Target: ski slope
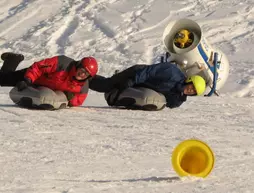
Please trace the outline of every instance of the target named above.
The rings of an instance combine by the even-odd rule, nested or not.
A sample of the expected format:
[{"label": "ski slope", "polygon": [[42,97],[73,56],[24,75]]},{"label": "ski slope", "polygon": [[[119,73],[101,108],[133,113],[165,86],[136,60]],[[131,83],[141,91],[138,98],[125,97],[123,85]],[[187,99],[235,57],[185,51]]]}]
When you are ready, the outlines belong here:
[{"label": "ski slope", "polygon": [[[189,97],[187,102],[177,109],[167,109],[157,112],[149,112],[114,109],[107,107],[102,95],[91,91],[83,107],[54,111],[41,111],[22,109],[13,104],[8,95],[10,88],[0,87],[0,193],[63,193],[136,192],[140,193],[155,192],[182,192],[222,192],[253,192],[254,170],[254,96],[254,46],[254,0],[184,0],[180,1],[166,0],[142,0],[136,1],[120,0],[52,0],[48,2],[41,0],[0,0],[0,53],[10,51],[23,53],[26,59],[18,68],[29,66],[34,61],[47,57],[63,54],[78,59],[90,55],[97,58],[100,65],[99,74],[109,76],[117,69],[122,69],[137,63],[150,64],[159,60],[164,50],[162,42],[162,32],[169,21],[186,17],[197,21],[202,28],[204,35],[211,44],[225,52],[230,60],[230,73],[229,78],[219,97]],[[178,178],[171,165],[170,158],[175,145],[188,138],[197,138],[203,140],[211,146],[216,157],[215,168],[206,179],[192,178]]]}]

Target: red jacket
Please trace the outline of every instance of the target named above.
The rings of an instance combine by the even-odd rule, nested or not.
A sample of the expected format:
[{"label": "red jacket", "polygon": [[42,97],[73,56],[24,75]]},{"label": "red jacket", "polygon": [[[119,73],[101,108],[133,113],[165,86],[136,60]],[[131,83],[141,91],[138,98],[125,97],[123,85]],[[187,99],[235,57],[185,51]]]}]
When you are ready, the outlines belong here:
[{"label": "red jacket", "polygon": [[53,90],[57,90],[65,92],[71,92],[74,96],[69,102],[71,106],[79,106],[83,103],[86,98],[88,93],[89,85],[88,80],[82,81],[77,81],[74,77],[76,73],[76,66],[77,62],[72,59],[62,55],[63,56],[57,56],[50,58],[48,58],[38,62],[36,62],[27,70],[25,74],[25,78],[29,78],[32,82],[34,84],[47,87]]}]

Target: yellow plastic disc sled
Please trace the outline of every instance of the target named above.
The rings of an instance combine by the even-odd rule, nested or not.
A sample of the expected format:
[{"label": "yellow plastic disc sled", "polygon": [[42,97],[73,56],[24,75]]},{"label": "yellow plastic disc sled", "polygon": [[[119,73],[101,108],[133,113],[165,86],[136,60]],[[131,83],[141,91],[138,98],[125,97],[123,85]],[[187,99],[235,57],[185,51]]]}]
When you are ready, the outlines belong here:
[{"label": "yellow plastic disc sled", "polygon": [[188,176],[205,177],[212,171],[214,164],[215,160],[213,152],[207,144],[199,140],[193,139],[189,139],[191,140],[186,140],[180,143],[174,150],[172,156],[172,164],[174,169],[179,176]]}]

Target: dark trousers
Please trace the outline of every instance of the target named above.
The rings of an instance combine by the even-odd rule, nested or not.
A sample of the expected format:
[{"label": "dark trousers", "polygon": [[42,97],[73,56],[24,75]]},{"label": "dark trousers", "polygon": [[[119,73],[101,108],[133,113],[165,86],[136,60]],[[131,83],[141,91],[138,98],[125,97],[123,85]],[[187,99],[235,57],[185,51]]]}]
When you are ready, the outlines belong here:
[{"label": "dark trousers", "polygon": [[140,70],[146,67],[146,65],[135,65],[133,66],[128,68],[108,78],[98,75],[95,76],[89,83],[89,88],[95,91],[100,92],[106,93],[109,92],[114,89],[118,89],[122,87],[129,79],[133,79],[135,76],[138,70]]},{"label": "dark trousers", "polygon": [[24,80],[24,76],[26,72],[27,68],[26,68],[19,70],[15,71],[11,71],[7,72],[0,71],[0,86],[16,86],[17,83]]}]

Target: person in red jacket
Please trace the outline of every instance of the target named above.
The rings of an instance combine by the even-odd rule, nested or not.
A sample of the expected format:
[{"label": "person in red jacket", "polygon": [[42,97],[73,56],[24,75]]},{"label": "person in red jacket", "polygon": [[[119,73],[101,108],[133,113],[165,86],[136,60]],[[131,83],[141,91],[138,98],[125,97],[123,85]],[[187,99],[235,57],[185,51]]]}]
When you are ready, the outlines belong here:
[{"label": "person in red jacket", "polygon": [[[0,86],[16,86],[19,91],[23,90],[29,86],[42,86],[47,87],[53,90],[63,91],[66,95],[69,102],[69,106],[80,106],[85,100],[87,96],[89,87],[89,79],[93,77],[97,74],[98,69],[98,65],[96,59],[92,57],[85,57],[78,61],[75,60],[63,55],[59,56],[55,56],[51,58],[47,58],[37,62],[35,62],[28,68],[23,69],[15,71],[0,70]],[[8,65],[12,66],[11,65],[15,62],[20,62],[24,58],[22,54],[8,53],[4,53],[1,57],[4,61],[3,67],[6,67],[8,70]]]}]

